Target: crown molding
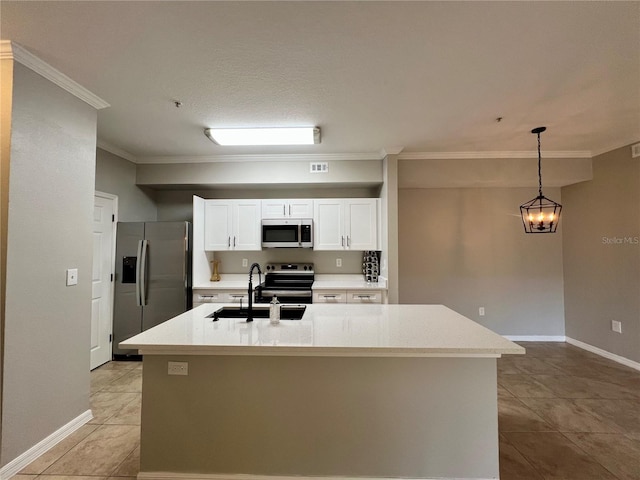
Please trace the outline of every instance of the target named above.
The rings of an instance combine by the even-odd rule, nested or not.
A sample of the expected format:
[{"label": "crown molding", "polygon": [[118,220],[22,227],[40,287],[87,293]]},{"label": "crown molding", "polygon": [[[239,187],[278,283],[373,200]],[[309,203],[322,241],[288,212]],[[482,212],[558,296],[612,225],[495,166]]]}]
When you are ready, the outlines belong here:
[{"label": "crown molding", "polygon": [[61,72],[37,57],[15,42],[5,40],[0,47],[0,58],[5,59],[12,59],[28,68],[47,79],[91,106],[99,110],[110,106],[110,104],[88,90]]},{"label": "crown molding", "polygon": [[[538,158],[538,151],[497,151],[493,152],[487,151],[479,151],[477,152],[410,152],[400,153],[398,158],[401,160],[445,160],[468,159],[503,159],[526,158]],[[544,151],[544,157],[549,158],[592,158],[592,153],[589,151]]]},{"label": "crown molding", "polygon": [[403,151],[404,147],[386,147],[380,150],[380,154],[381,158],[384,158],[389,155],[399,155]]},{"label": "crown molding", "polygon": [[637,133],[633,138],[629,138],[625,141],[621,142],[617,142],[608,146],[604,148],[601,148],[592,152],[594,157],[625,147],[630,146],[640,141],[640,133]]},{"label": "crown molding", "polygon": [[120,148],[98,138],[97,143],[97,147],[108,152],[134,163],[138,163],[138,158],[134,155]]},{"label": "crown molding", "polygon": [[134,163],[143,164],[160,164],[183,163],[232,163],[255,162],[299,162],[308,161],[312,162],[333,161],[359,161],[382,160],[379,151],[375,153],[356,153],[334,154],[263,154],[229,155],[189,156],[175,156],[137,157]]}]

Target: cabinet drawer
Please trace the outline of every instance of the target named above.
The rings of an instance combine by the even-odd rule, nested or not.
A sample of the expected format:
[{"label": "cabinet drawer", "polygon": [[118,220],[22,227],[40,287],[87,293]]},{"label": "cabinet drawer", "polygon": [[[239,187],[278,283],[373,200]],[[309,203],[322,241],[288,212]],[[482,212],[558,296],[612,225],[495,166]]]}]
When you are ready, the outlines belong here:
[{"label": "cabinet drawer", "polygon": [[313,292],[313,303],[347,303],[346,296],[347,298],[346,291],[336,291],[322,290]]},{"label": "cabinet drawer", "polygon": [[248,292],[233,292],[225,294],[225,297],[224,302],[227,303],[241,303],[246,304],[248,301]]},{"label": "cabinet drawer", "polygon": [[347,291],[347,303],[373,303],[377,304],[382,303],[382,294],[378,291]]},{"label": "cabinet drawer", "polygon": [[221,303],[225,300],[222,300],[223,296],[220,292],[208,292],[206,293],[197,293],[193,295],[193,303],[195,307],[196,304],[211,303]]}]

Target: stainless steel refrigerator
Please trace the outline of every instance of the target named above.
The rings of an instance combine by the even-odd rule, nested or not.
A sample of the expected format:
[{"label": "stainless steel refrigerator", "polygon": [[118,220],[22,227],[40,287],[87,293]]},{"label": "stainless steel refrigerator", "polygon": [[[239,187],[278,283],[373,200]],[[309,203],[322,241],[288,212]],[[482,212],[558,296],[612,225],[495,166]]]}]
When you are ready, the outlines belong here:
[{"label": "stainless steel refrigerator", "polygon": [[191,278],[191,224],[187,222],[119,222],[117,227],[116,250],[116,266],[113,335],[113,356],[136,355],[137,351],[118,348],[118,343],[190,309],[192,305]]}]

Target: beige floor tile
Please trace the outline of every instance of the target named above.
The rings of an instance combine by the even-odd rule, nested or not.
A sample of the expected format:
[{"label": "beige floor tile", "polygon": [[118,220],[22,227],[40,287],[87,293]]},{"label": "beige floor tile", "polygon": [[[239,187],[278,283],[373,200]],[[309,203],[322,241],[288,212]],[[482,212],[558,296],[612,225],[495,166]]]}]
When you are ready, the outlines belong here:
[{"label": "beige floor tile", "polygon": [[133,369],[126,372],[125,374],[102,388],[101,392],[114,392],[123,393],[127,392],[134,393],[140,393],[142,390],[142,370]]},{"label": "beige floor tile", "polygon": [[499,384],[501,383],[498,383],[498,397],[501,398],[514,398],[514,395],[512,394],[506,389]]},{"label": "beige floor tile", "polygon": [[563,398],[594,398],[617,399],[626,399],[637,400],[638,396],[633,389],[612,383],[595,379],[578,376],[573,376],[537,375],[533,375],[534,379],[553,392],[556,397]]},{"label": "beige floor tile", "polygon": [[14,475],[16,476],[11,477],[11,480],[32,480],[37,478],[37,475],[20,474]]},{"label": "beige floor tile", "polygon": [[102,424],[109,420],[108,419],[122,411],[124,408],[132,402],[139,400],[141,394],[135,393],[98,392],[90,397],[90,405],[94,417],[90,423],[95,424]]},{"label": "beige floor tile", "polygon": [[640,440],[634,440],[624,435],[609,434],[568,433],[564,435],[572,441],[621,480],[640,480]]},{"label": "beige floor tile", "polygon": [[538,472],[540,472],[545,480],[619,480],[590,456],[561,434],[556,432],[512,432],[502,434],[507,442],[517,449]]},{"label": "beige floor tile", "polygon": [[503,356],[497,360],[497,371],[499,376],[504,375],[518,374],[522,374],[526,372],[524,372],[518,368],[514,361],[514,358],[510,356]]},{"label": "beige floor tile", "polygon": [[615,400],[593,399],[575,399],[574,403],[598,417],[606,420],[618,426],[625,433],[640,433],[640,402],[631,400]]},{"label": "beige floor tile", "polygon": [[555,431],[566,432],[620,433],[621,429],[614,424],[604,419],[600,418],[576,404],[573,400],[567,399],[552,399],[522,398],[521,400],[524,404],[549,423]]},{"label": "beige floor tile", "polygon": [[142,363],[138,361],[111,361],[99,367],[99,370],[132,370]]},{"label": "beige floor tile", "polygon": [[84,425],[32,462],[19,473],[26,474],[39,474],[43,472],[56,461],[60,458],[86,437],[99,427],[96,425]]},{"label": "beige floor tile", "polygon": [[499,446],[499,458],[500,480],[545,480],[522,455],[511,445],[506,441],[501,439]]},{"label": "beige floor tile", "polygon": [[506,375],[498,380],[498,383],[516,397],[532,397],[553,398],[557,396],[542,384],[536,380],[535,376],[523,374],[514,374],[510,375]]},{"label": "beige floor tile", "polygon": [[125,425],[141,425],[141,394],[136,394],[137,398],[133,400],[119,411],[104,422],[106,424],[114,425],[118,424]]},{"label": "beige floor tile", "polygon": [[113,474],[113,476],[128,476],[135,477],[139,473],[140,467],[140,448],[138,447],[128,456],[116,470]]},{"label": "beige floor tile", "polygon": [[112,369],[102,369],[98,368],[90,373],[90,393],[94,394],[100,391],[108,385],[113,381],[125,375],[128,370]]},{"label": "beige floor tile", "polygon": [[530,374],[563,374],[562,371],[553,365],[540,358],[525,356],[513,357],[513,365],[523,373]]},{"label": "beige floor tile", "polygon": [[103,476],[87,476],[81,475],[83,476],[74,475],[70,476],[66,475],[41,475],[36,478],[39,480],[107,480],[107,477]]},{"label": "beige floor tile", "polygon": [[516,398],[499,398],[498,405],[498,410],[499,432],[523,432],[546,431],[552,431],[553,429],[551,425]]},{"label": "beige floor tile", "polygon": [[114,477],[109,477],[108,480],[135,480],[138,478],[136,477],[120,477],[112,476]]},{"label": "beige floor tile", "polygon": [[139,446],[140,432],[139,427],[126,425],[103,425],[68,452],[44,472],[47,475],[87,475],[108,476],[112,474],[131,452]]}]

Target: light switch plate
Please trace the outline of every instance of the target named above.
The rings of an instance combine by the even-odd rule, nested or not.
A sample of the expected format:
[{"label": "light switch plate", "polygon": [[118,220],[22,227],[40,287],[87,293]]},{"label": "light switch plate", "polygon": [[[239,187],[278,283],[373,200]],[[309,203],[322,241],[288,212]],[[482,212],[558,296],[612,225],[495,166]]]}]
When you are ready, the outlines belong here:
[{"label": "light switch plate", "polygon": [[75,269],[67,269],[66,274],[66,285],[69,286],[77,285],[78,281],[78,270],[77,268]]}]

